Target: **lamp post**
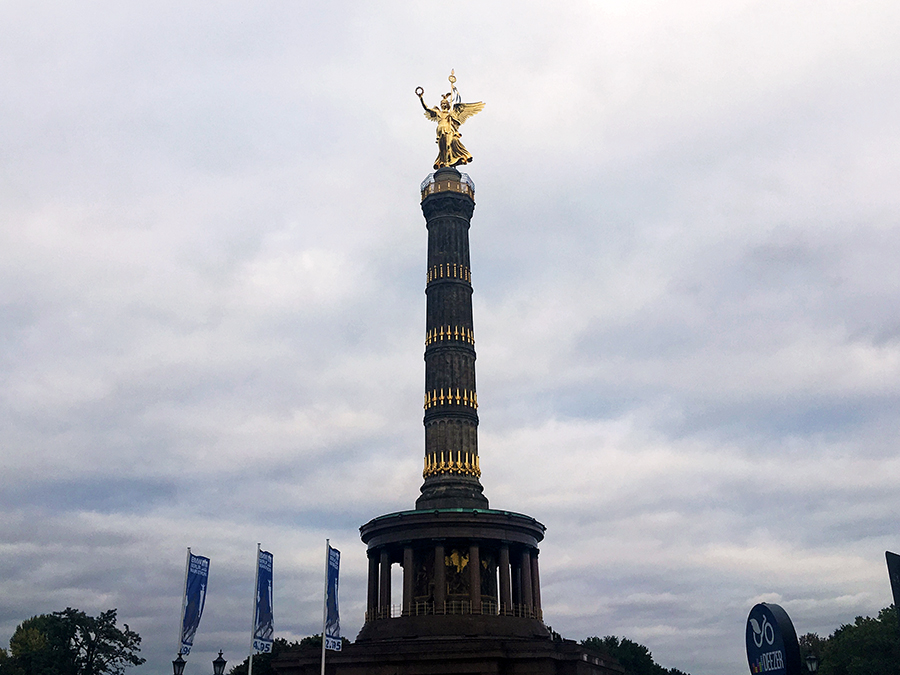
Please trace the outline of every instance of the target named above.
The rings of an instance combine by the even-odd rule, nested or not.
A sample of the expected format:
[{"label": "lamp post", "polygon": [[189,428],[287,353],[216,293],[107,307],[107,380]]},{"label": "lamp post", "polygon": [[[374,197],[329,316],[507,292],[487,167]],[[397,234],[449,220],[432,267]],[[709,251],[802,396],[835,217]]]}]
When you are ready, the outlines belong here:
[{"label": "lamp post", "polygon": [[213,666],[213,675],[223,675],[224,671],[227,661],[223,658],[223,654],[221,650],[220,650],[217,658],[212,662]]},{"label": "lamp post", "polygon": [[809,672],[813,674],[817,673],[819,663],[817,656],[813,652],[809,652],[805,659],[806,664]]},{"label": "lamp post", "polygon": [[172,661],[174,675],[183,675],[186,663],[181,654],[179,653],[176,659]]}]

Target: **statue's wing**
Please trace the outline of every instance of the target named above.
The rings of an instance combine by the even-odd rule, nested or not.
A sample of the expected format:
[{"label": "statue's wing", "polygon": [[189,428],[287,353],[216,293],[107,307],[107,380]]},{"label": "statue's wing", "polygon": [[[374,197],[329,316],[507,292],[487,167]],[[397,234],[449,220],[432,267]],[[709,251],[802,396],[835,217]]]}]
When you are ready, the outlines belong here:
[{"label": "statue's wing", "polygon": [[454,113],[460,124],[464,123],[469,118],[484,109],[486,103],[480,102],[474,103],[459,103],[454,105]]},{"label": "statue's wing", "polygon": [[436,121],[438,118],[437,108],[426,108],[424,112],[425,118],[432,121]]}]

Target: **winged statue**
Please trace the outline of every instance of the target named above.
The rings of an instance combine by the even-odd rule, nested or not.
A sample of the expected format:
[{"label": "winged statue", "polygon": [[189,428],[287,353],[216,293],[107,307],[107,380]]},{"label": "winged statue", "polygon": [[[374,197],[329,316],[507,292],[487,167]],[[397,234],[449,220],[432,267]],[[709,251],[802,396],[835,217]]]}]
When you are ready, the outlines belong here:
[{"label": "winged statue", "polygon": [[440,148],[434,164],[435,169],[442,167],[450,167],[472,162],[473,158],[462,143],[459,128],[467,119],[481,111],[485,106],[484,102],[468,103],[462,103],[455,85],[456,78],[452,70],[449,79],[451,86],[451,92],[443,95],[439,106],[429,108],[423,100],[424,90],[421,86],[415,90],[425,111],[426,118],[437,123],[436,136],[436,142]]}]

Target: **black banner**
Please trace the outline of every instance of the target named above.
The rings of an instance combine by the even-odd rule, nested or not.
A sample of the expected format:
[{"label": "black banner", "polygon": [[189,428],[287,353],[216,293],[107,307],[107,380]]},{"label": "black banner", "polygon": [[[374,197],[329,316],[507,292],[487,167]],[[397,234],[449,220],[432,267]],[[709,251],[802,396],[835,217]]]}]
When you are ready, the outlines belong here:
[{"label": "black banner", "polygon": [[[898,619],[900,619],[900,555],[886,551],[886,559],[893,597],[893,603],[898,614]],[[898,630],[900,630],[900,621],[898,621]]]}]

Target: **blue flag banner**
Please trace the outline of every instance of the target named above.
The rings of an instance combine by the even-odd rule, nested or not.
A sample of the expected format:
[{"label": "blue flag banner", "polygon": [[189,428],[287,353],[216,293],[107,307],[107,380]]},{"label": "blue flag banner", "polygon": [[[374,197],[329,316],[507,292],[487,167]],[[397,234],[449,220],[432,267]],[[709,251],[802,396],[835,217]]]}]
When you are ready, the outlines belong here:
[{"label": "blue flag banner", "polygon": [[209,566],[209,558],[189,554],[188,567],[185,584],[185,596],[183,602],[184,611],[182,619],[181,642],[180,654],[189,655],[204,607],[206,597]]},{"label": "blue flag banner", "polygon": [[273,596],[273,554],[261,550],[258,552],[255,618],[253,636],[253,650],[257,653],[271,653],[274,635]]},{"label": "blue flag banner", "polygon": [[341,651],[342,641],[340,634],[340,625],[338,605],[339,568],[340,560],[340,551],[329,546],[328,553],[326,597],[325,647],[327,650]]}]

